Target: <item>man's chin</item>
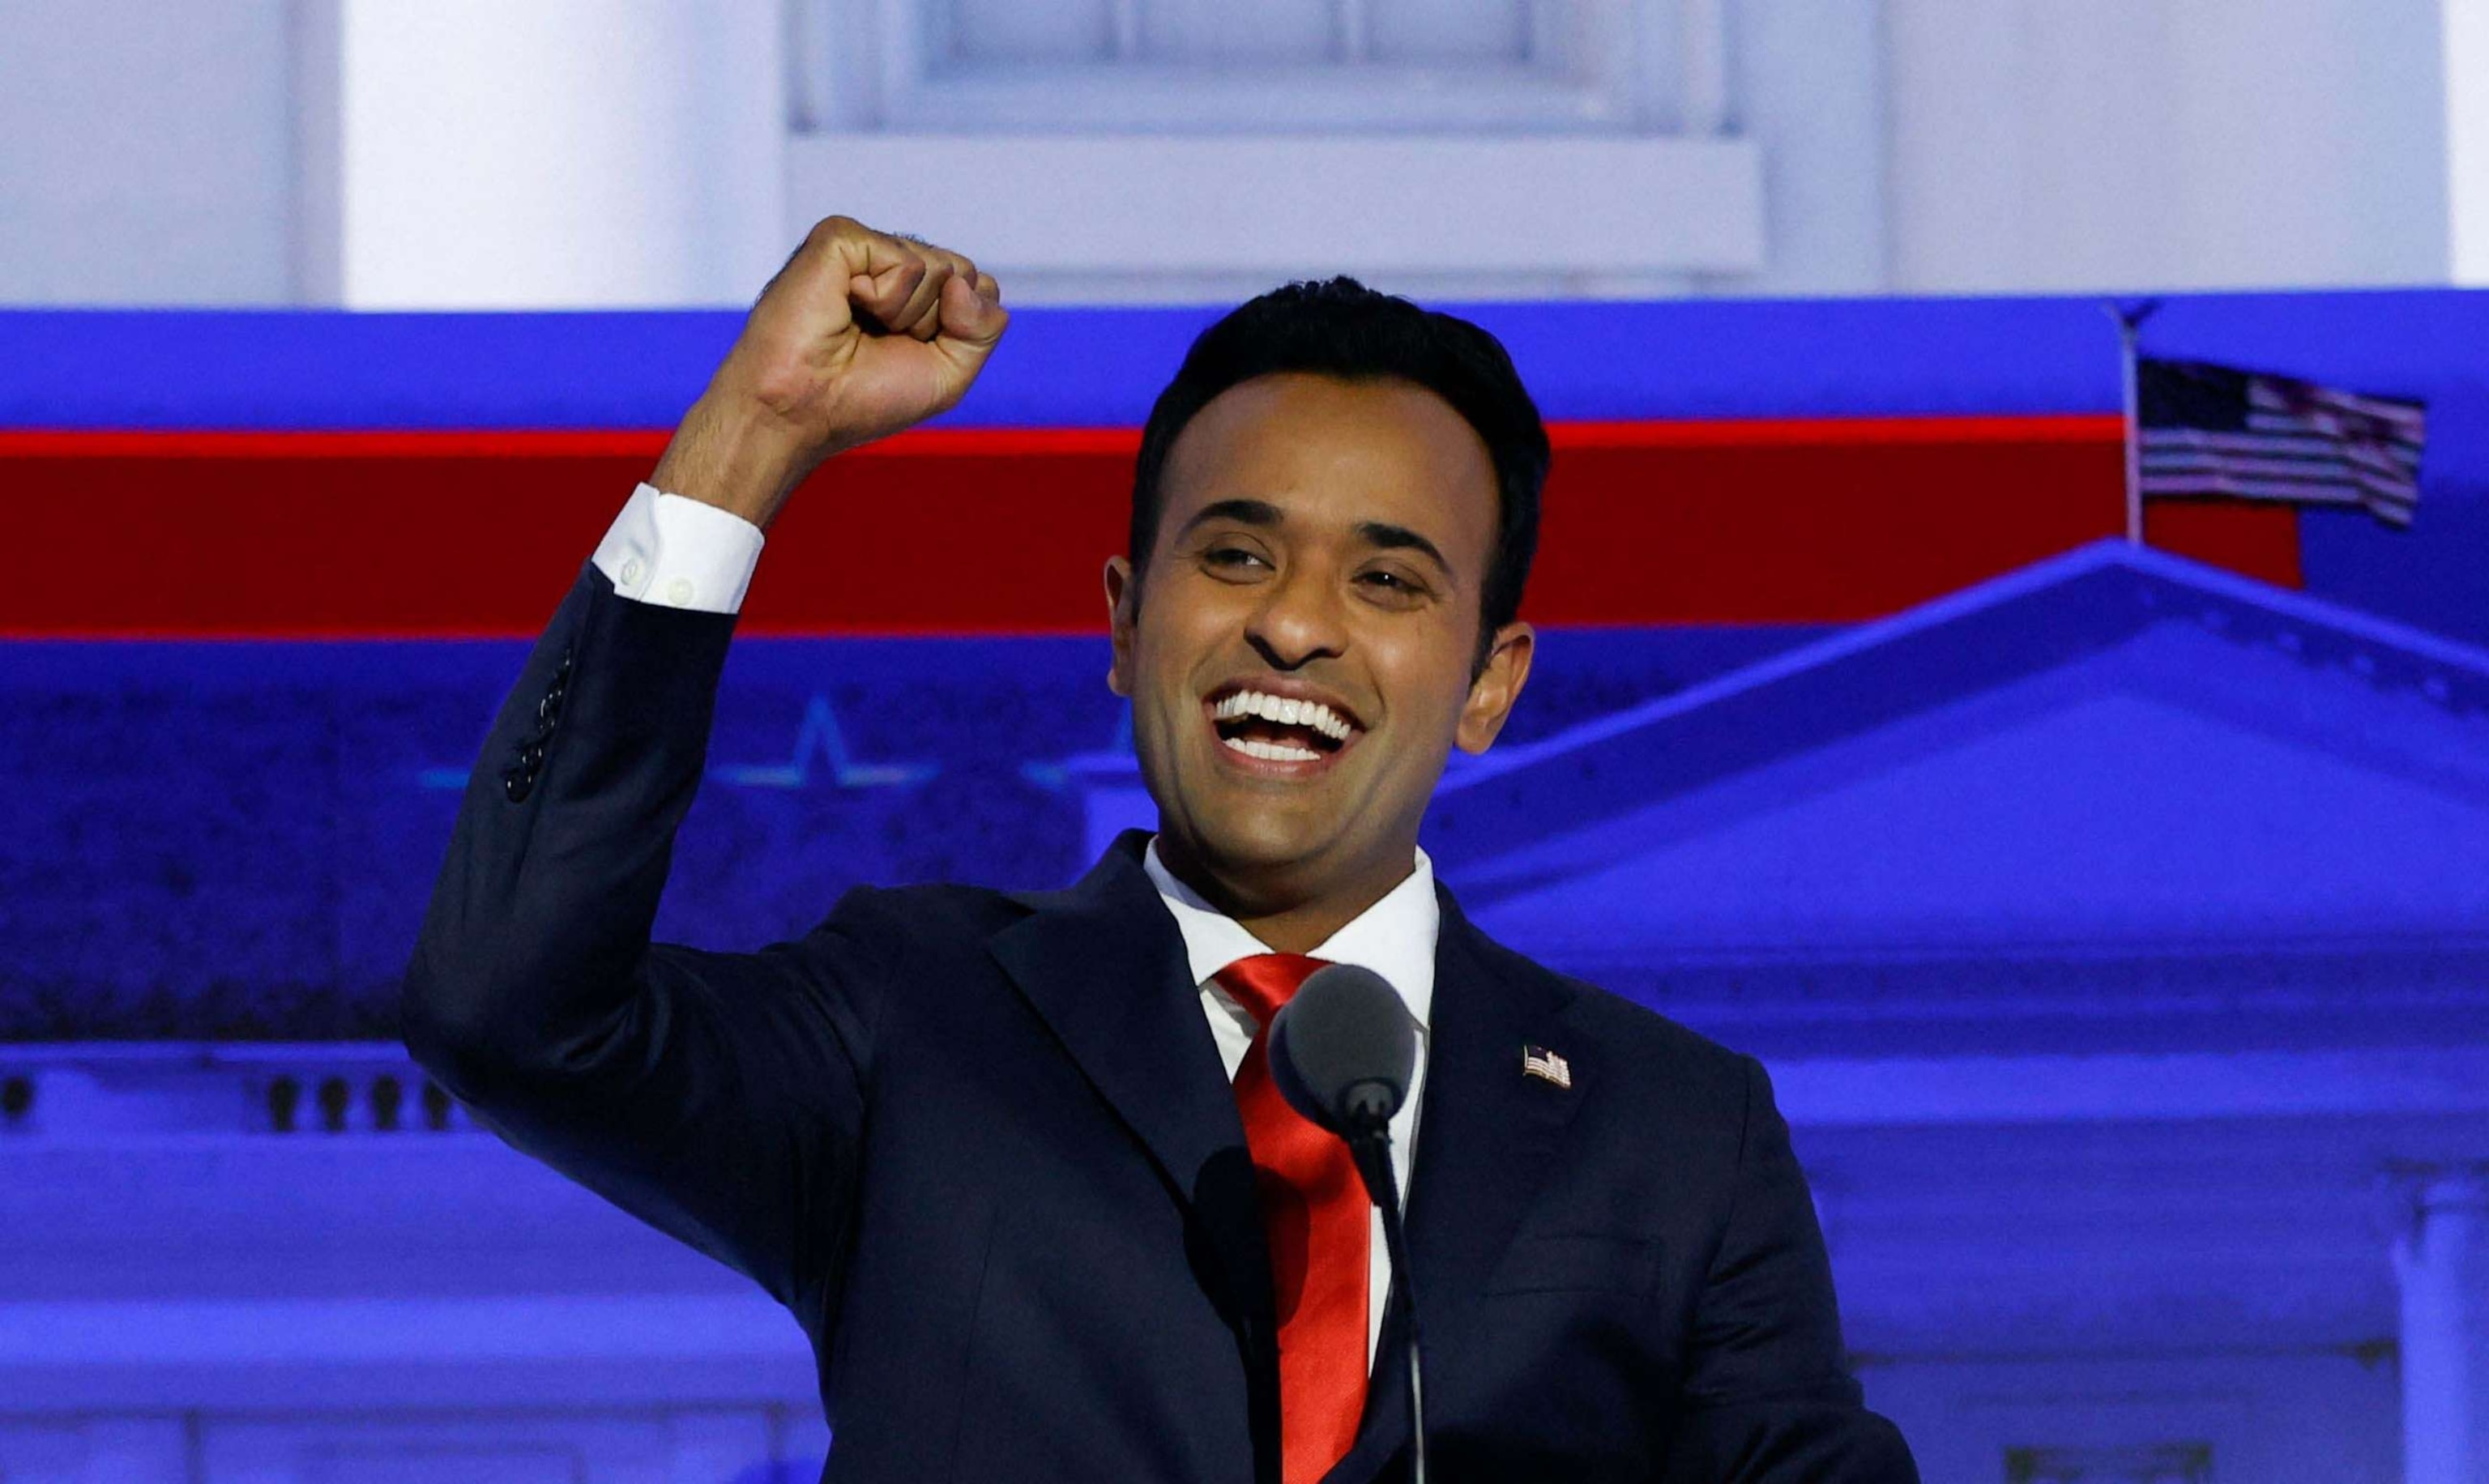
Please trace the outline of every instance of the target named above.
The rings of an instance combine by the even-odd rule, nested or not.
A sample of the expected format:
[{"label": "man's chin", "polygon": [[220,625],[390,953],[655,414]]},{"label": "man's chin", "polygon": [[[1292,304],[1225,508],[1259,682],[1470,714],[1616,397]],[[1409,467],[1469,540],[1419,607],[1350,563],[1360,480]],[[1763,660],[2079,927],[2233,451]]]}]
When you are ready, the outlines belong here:
[{"label": "man's chin", "polygon": [[1203,866],[1221,878],[1238,881],[1321,870],[1323,862],[1334,856],[1338,842],[1335,831],[1302,827],[1307,821],[1275,820],[1266,816],[1201,820],[1187,845]]}]

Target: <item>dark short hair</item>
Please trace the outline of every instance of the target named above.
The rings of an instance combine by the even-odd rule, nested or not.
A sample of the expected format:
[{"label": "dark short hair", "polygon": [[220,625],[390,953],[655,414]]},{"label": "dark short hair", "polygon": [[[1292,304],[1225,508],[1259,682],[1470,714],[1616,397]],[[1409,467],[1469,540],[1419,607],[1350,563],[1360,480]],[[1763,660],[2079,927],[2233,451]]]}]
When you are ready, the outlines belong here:
[{"label": "dark short hair", "polygon": [[1492,634],[1516,617],[1537,541],[1541,491],[1552,453],[1540,415],[1501,342],[1474,324],[1369,288],[1349,276],[1325,280],[1296,282],[1257,297],[1222,317],[1193,342],[1174,379],[1158,397],[1144,429],[1133,483],[1128,551],[1138,574],[1153,548],[1163,502],[1162,476],[1170,452],[1186,425],[1217,395],[1251,379],[1281,372],[1314,373],[1350,381],[1399,380],[1434,392],[1476,430],[1490,454],[1499,493],[1498,534],[1483,588],[1478,662],[1482,665]]}]

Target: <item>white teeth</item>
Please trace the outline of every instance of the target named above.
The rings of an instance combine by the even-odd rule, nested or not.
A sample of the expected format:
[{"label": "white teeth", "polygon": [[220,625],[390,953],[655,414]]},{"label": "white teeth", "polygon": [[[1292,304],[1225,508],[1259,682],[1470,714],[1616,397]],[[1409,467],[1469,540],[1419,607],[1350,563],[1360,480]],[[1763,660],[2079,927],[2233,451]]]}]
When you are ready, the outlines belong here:
[{"label": "white teeth", "polygon": [[1246,739],[1222,739],[1223,746],[1260,759],[1293,762],[1319,759],[1323,755],[1311,750]]},{"label": "white teeth", "polygon": [[1316,701],[1279,698],[1253,691],[1240,691],[1221,699],[1213,710],[1215,719],[1224,721],[1253,716],[1284,726],[1307,726],[1335,740],[1346,740],[1353,729],[1349,723],[1326,705]]}]

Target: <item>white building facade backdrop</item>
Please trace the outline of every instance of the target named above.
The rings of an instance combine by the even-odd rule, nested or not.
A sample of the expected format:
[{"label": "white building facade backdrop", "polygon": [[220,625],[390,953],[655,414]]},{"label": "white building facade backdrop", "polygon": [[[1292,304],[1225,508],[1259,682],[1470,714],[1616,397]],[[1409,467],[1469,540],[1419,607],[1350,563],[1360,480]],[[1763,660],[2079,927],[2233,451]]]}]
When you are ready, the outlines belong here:
[{"label": "white building facade backdrop", "polygon": [[343,304],[370,308],[717,304],[746,301],[808,222],[837,211],[956,244],[997,273],[1020,301],[1230,299],[1287,275],[1352,270],[1414,294],[1474,298],[1934,293],[2443,283],[2481,277],[2489,173],[2470,168],[2489,128],[2489,32],[2467,0],[1278,0],[1248,6],[1207,0],[250,0],[171,8],[143,0],[16,0],[0,28],[0,302]]}]

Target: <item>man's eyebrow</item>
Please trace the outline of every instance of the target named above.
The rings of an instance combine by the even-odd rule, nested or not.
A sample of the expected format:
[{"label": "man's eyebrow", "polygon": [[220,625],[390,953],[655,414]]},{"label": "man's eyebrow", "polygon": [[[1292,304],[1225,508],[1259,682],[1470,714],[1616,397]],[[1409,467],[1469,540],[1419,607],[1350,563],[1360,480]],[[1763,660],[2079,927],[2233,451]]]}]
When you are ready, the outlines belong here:
[{"label": "man's eyebrow", "polygon": [[1204,506],[1186,521],[1179,534],[1211,521],[1229,520],[1255,528],[1275,528],[1283,523],[1283,514],[1276,505],[1264,500],[1243,498],[1233,498],[1215,501]]},{"label": "man's eyebrow", "polygon": [[1373,547],[1389,550],[1394,549],[1415,551],[1432,561],[1447,578],[1453,575],[1451,565],[1433,542],[1417,532],[1407,528],[1386,523],[1364,522],[1357,527],[1357,534]]}]

